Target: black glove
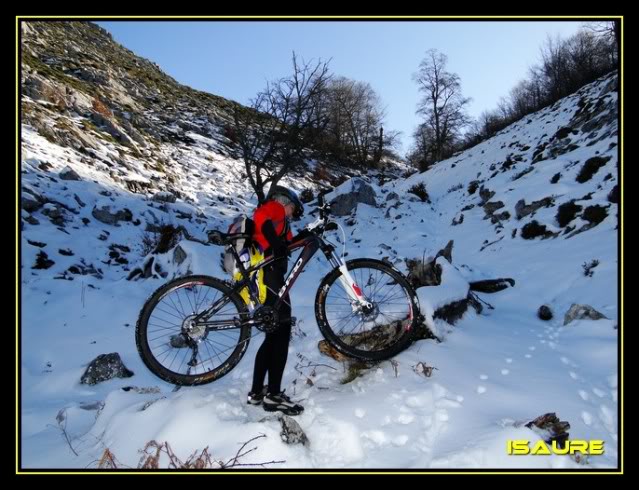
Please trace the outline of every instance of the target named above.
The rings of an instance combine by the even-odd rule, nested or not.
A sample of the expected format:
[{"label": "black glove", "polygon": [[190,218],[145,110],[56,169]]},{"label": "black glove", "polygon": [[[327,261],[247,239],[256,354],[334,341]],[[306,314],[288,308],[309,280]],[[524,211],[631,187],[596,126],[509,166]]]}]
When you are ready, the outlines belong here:
[{"label": "black glove", "polygon": [[293,237],[291,241],[294,243],[298,241],[302,240],[306,238],[312,234],[309,230],[305,228],[306,229],[301,230],[298,234]]},{"label": "black glove", "polygon": [[286,246],[281,246],[279,247],[274,249],[273,252],[273,256],[274,256],[276,260],[285,259],[287,259],[291,254],[289,250]]},{"label": "black glove", "polygon": [[263,224],[261,229],[262,233],[267,240],[274,254],[277,249],[286,248],[286,243],[284,239],[276,234],[274,226],[271,220],[266,220]]}]

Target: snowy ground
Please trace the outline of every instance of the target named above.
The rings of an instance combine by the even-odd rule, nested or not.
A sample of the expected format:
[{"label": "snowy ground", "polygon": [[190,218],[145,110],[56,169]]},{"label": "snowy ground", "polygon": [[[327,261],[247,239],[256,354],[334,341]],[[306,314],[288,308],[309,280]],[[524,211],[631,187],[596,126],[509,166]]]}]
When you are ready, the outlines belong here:
[{"label": "snowy ground", "polygon": [[[348,257],[387,257],[401,268],[403,259],[432,255],[453,238],[453,275],[469,280],[511,276],[517,286],[481,298],[495,307],[477,315],[470,311],[453,327],[440,321],[435,325],[444,342],[419,341],[395,358],[396,366],[386,361],[349,384],[339,384],[345,373],[342,365],[320,354],[316,346],[321,337],[314,318],[315,290],[329,265],[315,258],[296,284],[291,300],[299,325],[292,339],[284,381],[287,392],[307,408],[297,420],[311,441],[309,447],[288,445],[281,441],[279,421],[262,420],[266,413],[245,403],[260,335],[253,339],[243,360],[227,376],[207,386],[178,389],[154,377],[141,362],[135,347],[134,332],[137,315],[146,298],[166,280],[126,281],[127,270],[103,262],[112,243],[136,247],[142,230],[129,222],[117,227],[95,222],[83,225],[79,220],[104,203],[132,210],[134,218],[154,222],[148,211],[188,228],[193,235],[203,238],[204,229],[227,223],[235,209],[212,197],[238,195],[232,183],[237,162],[220,158],[212,174],[204,174],[213,157],[189,160],[202,175],[200,180],[185,175],[183,182],[192,201],[165,205],[164,210],[104,177],[105,172],[85,168],[70,152],[54,147],[26,128],[22,182],[77,209],[65,233],[38,212],[39,226],[27,225],[22,233],[21,456],[23,468],[92,468],[107,447],[124,466],[137,467],[141,450],[149,440],[167,441],[182,460],[206,446],[216,459],[228,461],[245,441],[263,434],[242,462],[282,469],[301,468],[615,468],[618,464],[617,245],[616,204],[598,226],[572,237],[526,240],[510,232],[532,218],[505,220],[500,228],[484,218],[478,195],[467,194],[468,183],[512,151],[503,143],[513,141],[531,146],[522,165],[490,178],[484,183],[511,213],[520,198],[529,203],[552,194],[558,203],[591,195],[586,201],[607,205],[606,196],[617,179],[601,180],[609,172],[616,175],[616,151],[609,146],[614,136],[536,164],[534,170],[514,182],[511,178],[528,164],[536,143],[569,122],[576,109],[576,99],[568,99],[554,111],[544,110],[495,137],[424,174],[376,188],[380,204],[391,191],[401,194],[401,204],[394,209],[359,205],[354,226],[344,224]],[[539,440],[539,435],[521,425],[549,411],[570,423],[570,439],[605,440],[605,454],[579,463],[567,456],[507,456],[507,439]],[[118,352],[134,376],[90,386],[78,384],[87,364],[99,354]],[[191,271],[220,277],[219,248],[184,241]],[[589,183],[574,182],[582,162],[598,151],[613,157]],[[56,173],[68,164],[82,174],[84,181],[49,182],[37,168],[43,159],[52,163]],[[563,326],[563,316],[572,303],[589,304],[610,319],[582,320]],[[71,280],[55,279],[81,258],[101,266],[103,279],[84,274]],[[459,294],[453,289],[420,288],[419,295],[424,311],[441,301],[441,294]],[[407,188],[425,180],[432,203],[408,199]],[[533,217],[555,231],[563,231],[553,220],[557,207],[539,209]],[[46,271],[30,269],[42,249],[57,263]],[[537,319],[537,308],[547,303],[556,315],[549,323]],[[436,368],[429,378],[412,369],[420,362]],[[599,260],[591,278],[584,274],[583,263]],[[175,218],[179,211],[201,217],[202,223]],[[470,202],[462,226],[450,225]],[[147,394],[121,388],[129,386],[156,389]],[[547,183],[559,170],[564,174],[558,184]],[[65,248],[73,249],[74,257],[55,253]],[[143,259],[130,252],[131,267]],[[107,241],[98,238],[104,229],[110,233]],[[65,427],[72,449],[59,428]],[[80,208],[73,194],[87,205]],[[251,199],[233,205],[249,206]],[[47,243],[43,248],[26,241]]]}]

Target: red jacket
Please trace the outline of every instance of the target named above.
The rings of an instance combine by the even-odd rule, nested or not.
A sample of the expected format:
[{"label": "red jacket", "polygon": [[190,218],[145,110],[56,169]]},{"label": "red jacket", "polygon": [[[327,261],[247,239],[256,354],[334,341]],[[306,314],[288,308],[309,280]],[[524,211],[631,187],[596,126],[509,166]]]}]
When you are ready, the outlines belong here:
[{"label": "red jacket", "polygon": [[283,237],[285,232],[285,241],[291,241],[293,236],[287,221],[285,208],[282,204],[274,200],[270,200],[256,209],[253,219],[255,224],[255,230],[253,238],[260,246],[264,250],[268,249],[270,245],[268,241],[262,232],[262,226],[267,220],[271,220],[275,229],[276,235]]}]

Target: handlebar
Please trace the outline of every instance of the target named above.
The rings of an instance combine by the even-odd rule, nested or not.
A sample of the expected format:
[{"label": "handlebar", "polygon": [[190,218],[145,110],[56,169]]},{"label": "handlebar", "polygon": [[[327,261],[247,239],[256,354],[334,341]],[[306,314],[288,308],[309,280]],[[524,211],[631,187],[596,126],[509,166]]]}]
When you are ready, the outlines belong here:
[{"label": "handlebar", "polygon": [[318,195],[318,205],[319,215],[320,219],[325,220],[326,220],[328,213],[330,209],[330,205],[326,203],[325,204],[324,195],[328,193],[330,191],[326,191]]},{"label": "handlebar", "polygon": [[307,227],[308,230],[322,233],[325,231],[329,231],[337,229],[337,224],[333,222],[329,222],[328,220],[331,206],[324,199],[324,195],[330,191],[326,191],[318,195],[317,202],[317,210],[319,211],[319,215],[318,219],[314,222],[309,224]]}]

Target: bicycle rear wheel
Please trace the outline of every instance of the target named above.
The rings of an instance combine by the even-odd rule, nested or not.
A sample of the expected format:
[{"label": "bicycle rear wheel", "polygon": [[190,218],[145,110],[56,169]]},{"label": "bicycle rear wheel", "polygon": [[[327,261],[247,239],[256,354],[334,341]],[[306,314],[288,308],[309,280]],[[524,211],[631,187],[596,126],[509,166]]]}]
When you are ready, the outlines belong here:
[{"label": "bicycle rear wheel", "polygon": [[136,345],[143,362],[157,376],[168,382],[179,385],[200,385],[215,381],[230,371],[240,360],[247,349],[250,338],[250,326],[245,325],[221,330],[211,330],[192,321],[194,317],[219,301],[209,321],[227,321],[247,319],[248,312],[245,304],[239,296],[230,289],[226,283],[215,278],[206,276],[186,276],[166,284],[153,293],[142,308],[136,327]]}]

